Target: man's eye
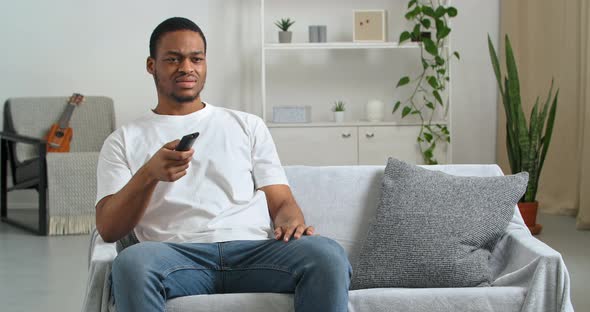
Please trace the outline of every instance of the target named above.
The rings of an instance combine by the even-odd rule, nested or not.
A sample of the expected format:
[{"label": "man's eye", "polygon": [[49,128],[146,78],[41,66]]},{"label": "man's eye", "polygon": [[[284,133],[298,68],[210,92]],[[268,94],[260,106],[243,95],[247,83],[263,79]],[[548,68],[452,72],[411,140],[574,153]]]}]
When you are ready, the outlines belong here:
[{"label": "man's eye", "polygon": [[195,64],[196,63],[203,61],[203,58],[202,58],[194,57],[196,58],[192,58],[192,60]]},{"label": "man's eye", "polygon": [[179,61],[179,59],[174,57],[169,57],[171,58],[166,58],[165,61],[171,63],[178,63]]}]

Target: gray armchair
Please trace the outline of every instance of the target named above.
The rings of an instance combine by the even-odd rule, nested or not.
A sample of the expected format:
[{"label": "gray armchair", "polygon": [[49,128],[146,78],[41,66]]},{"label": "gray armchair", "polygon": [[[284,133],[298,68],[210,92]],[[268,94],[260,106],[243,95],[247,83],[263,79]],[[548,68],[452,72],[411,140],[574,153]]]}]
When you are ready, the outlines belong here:
[{"label": "gray armchair", "polygon": [[[0,200],[1,221],[45,235],[89,233],[94,225],[94,203],[96,191],[96,166],[100,150],[105,139],[115,128],[114,108],[112,99],[99,96],[89,96],[74,112],[70,122],[74,132],[69,153],[47,153],[45,137],[51,125],[57,122],[66,107],[69,97],[45,97],[11,98],[5,102],[3,130],[0,134],[1,159]],[[36,227],[10,216],[17,215],[16,209],[8,209],[7,196],[11,190],[35,189],[38,193],[38,223]],[[12,186],[8,187],[8,166],[12,174]]]}]

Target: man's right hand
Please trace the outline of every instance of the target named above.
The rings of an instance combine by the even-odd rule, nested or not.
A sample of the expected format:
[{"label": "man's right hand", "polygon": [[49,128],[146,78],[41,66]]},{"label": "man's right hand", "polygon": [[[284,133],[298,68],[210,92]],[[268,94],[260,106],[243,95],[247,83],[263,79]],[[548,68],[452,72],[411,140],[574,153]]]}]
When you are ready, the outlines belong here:
[{"label": "man's right hand", "polygon": [[184,176],[194,153],[193,149],[186,151],[174,151],[180,140],[175,140],[167,143],[161,148],[136,172],[128,183],[120,190],[116,193],[105,197],[98,202],[96,209],[96,226],[99,233],[106,242],[115,242],[123,237],[132,230],[138,223],[146,210],[152,195],[159,181],[172,182],[177,180]]},{"label": "man's right hand", "polygon": [[150,160],[144,165],[145,169],[149,175],[158,181],[173,182],[186,175],[188,167],[194,153],[193,149],[186,151],[176,151],[174,150],[180,141],[178,139],[167,143],[154,154]]}]

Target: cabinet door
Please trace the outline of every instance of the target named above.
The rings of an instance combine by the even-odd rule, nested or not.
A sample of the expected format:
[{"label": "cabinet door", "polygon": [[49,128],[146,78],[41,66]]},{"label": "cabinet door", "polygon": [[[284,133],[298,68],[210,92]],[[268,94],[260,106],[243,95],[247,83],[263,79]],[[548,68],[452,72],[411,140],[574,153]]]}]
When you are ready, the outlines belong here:
[{"label": "cabinet door", "polygon": [[[422,164],[423,162],[416,139],[420,129],[418,126],[385,126],[381,127],[359,127],[359,165],[385,165],[389,156],[414,164]],[[435,152],[435,156],[440,163],[446,163],[446,146],[438,146]]]},{"label": "cabinet door", "polygon": [[356,127],[320,127],[298,128],[284,128],[271,128],[270,131],[276,145],[279,156],[283,165],[356,165],[358,162],[358,140]]}]

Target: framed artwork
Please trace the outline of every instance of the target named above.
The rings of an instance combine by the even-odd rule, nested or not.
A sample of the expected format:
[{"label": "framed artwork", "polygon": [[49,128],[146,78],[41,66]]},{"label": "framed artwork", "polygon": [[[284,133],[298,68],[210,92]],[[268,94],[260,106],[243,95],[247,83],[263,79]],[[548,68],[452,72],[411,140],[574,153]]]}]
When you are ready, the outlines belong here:
[{"label": "framed artwork", "polygon": [[387,27],[386,14],[386,10],[353,10],[353,42],[386,42],[386,31]]}]

